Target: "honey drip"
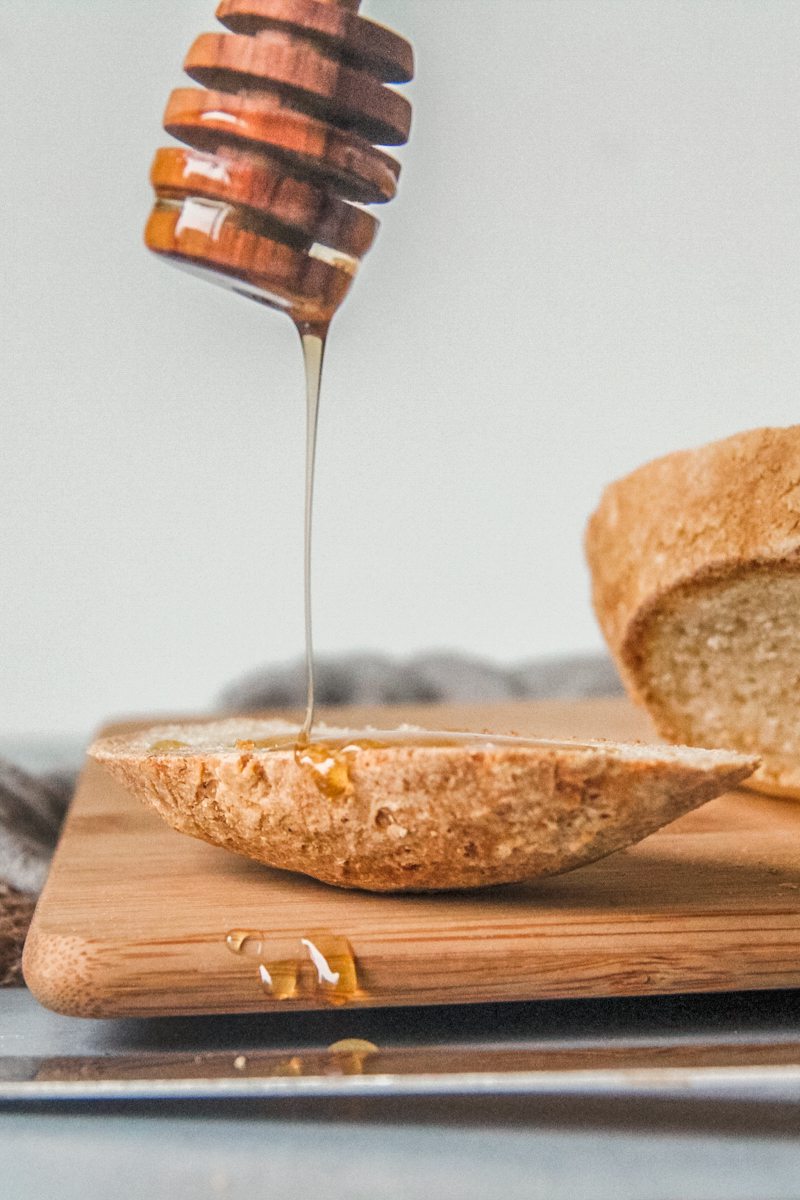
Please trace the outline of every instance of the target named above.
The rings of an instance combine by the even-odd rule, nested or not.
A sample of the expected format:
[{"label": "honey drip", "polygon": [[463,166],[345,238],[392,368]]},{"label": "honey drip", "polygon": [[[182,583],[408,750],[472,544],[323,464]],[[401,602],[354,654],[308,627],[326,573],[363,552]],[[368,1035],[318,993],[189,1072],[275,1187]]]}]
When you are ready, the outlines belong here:
[{"label": "honey drip", "polygon": [[276,1000],[286,1000],[294,998],[297,992],[298,974],[298,962],[290,959],[273,961],[258,964],[259,977],[264,990],[271,994]]},{"label": "honey drip", "polygon": [[365,1065],[368,1059],[379,1053],[379,1047],[372,1042],[361,1038],[346,1038],[331,1044],[328,1048],[328,1053],[331,1061],[325,1072],[327,1074],[359,1075],[364,1074]]},{"label": "honey drip", "polygon": [[349,941],[344,937],[324,931],[313,931],[290,945],[285,938],[279,941],[259,930],[233,929],[226,934],[225,944],[234,955],[258,959],[258,977],[262,987],[274,1000],[313,999],[335,1006],[342,1006],[354,999],[360,992],[355,959]]},{"label": "honey drip", "polygon": [[371,729],[336,732],[336,736],[325,736],[323,740],[309,741],[303,729],[297,734],[281,734],[270,737],[238,740],[235,748],[242,751],[292,752],[297,765],[310,773],[319,791],[331,801],[347,800],[355,791],[351,773],[361,751],[404,748],[411,749],[468,747],[478,752],[489,750],[494,747],[531,748],[585,751],[596,751],[601,747],[595,743],[483,733],[406,729],[402,727],[394,730]]},{"label": "honey drip", "polygon": [[264,935],[256,931],[250,930],[234,929],[227,933],[225,939],[227,948],[234,954],[258,958],[263,956],[264,950]]},{"label": "honey drip", "polygon": [[336,747],[322,742],[305,742],[301,739],[294,748],[295,763],[311,772],[318,789],[330,800],[346,799],[353,791],[350,770],[353,756],[357,751],[357,747],[349,746]]},{"label": "honey drip", "polygon": [[307,695],[305,719],[299,735],[299,746],[309,742],[315,714],[311,578],[311,550],[316,448],[321,380],[326,341],[329,323],[313,325],[299,323],[297,327],[300,334],[303,352],[306,384],[306,446],[304,524],[304,606],[305,648]]}]

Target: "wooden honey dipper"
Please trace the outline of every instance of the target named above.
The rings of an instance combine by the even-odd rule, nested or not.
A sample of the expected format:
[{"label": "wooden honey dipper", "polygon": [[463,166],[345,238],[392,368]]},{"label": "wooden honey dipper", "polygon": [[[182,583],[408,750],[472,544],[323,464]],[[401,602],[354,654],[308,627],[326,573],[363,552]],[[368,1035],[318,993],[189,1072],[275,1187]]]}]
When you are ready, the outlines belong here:
[{"label": "wooden honey dipper", "polygon": [[414,75],[412,46],[395,33],[358,15],[360,0],[221,0],[215,14],[229,32],[200,34],[187,54],[184,70],[202,87],[176,89],[168,99],[164,128],[187,146],[158,149],[150,174],[157,198],[146,227],[145,242],[155,254],[288,313],[301,331],[324,330],[347,293],[360,261],[374,240],[379,222],[360,205],[386,202],[395,195],[400,164],[377,145],[401,145],[408,139],[412,109],[407,99],[385,85],[408,81]]}]

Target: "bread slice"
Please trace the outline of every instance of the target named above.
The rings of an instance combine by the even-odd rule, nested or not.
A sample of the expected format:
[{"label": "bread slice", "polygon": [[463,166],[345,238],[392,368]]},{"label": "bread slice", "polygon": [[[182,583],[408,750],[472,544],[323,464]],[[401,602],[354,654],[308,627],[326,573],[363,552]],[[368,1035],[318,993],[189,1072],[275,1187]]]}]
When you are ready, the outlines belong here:
[{"label": "bread slice", "polygon": [[[754,757],[719,751],[608,743],[537,742],[493,735],[413,735],[415,740],[372,731],[364,745],[344,750],[353,733],[323,726],[315,729],[315,741],[332,747],[330,762],[342,767],[334,790],[322,785],[317,771],[296,760],[293,743],[298,728],[281,722],[236,718],[211,722],[163,726],[96,742],[88,752],[141,800],[154,807],[173,828],[269,865],[303,873],[332,884],[381,892],[473,888],[565,872],[634,842],[743,780],[756,766]],[[283,739],[288,743],[278,751],[258,746]]]},{"label": "bread slice", "polygon": [[800,797],[800,427],[754,429],[693,450],[674,453],[642,467],[608,487],[588,525],[586,543],[596,614],[629,693],[648,709],[659,732],[671,740],[707,746],[729,746],[762,756],[762,764],[747,784],[768,793]]}]

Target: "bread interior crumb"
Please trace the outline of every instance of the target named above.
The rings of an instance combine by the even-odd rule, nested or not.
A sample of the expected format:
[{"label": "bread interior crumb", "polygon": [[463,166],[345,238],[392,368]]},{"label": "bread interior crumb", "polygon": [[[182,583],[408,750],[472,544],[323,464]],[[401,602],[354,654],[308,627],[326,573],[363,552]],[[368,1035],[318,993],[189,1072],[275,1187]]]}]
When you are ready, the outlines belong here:
[{"label": "bread interior crumb", "polygon": [[678,589],[654,611],[640,644],[640,667],[644,678],[644,698],[666,733],[690,744],[733,746],[744,751],[791,755],[800,753],[800,724],[798,720],[800,673],[800,574],[763,568]]}]

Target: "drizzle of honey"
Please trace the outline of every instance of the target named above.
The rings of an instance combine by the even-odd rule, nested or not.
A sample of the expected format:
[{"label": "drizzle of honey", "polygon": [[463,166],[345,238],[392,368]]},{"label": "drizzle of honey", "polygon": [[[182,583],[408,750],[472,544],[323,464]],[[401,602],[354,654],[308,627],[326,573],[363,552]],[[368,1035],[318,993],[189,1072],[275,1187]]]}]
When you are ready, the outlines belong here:
[{"label": "drizzle of honey", "polygon": [[327,742],[312,742],[303,738],[302,731],[297,736],[259,739],[241,739],[236,741],[235,748],[246,752],[263,751],[292,751],[295,763],[310,774],[321,793],[331,800],[345,799],[354,792],[350,776],[350,768],[353,755],[362,747],[361,743],[338,746]]},{"label": "drizzle of honey", "polygon": [[148,753],[160,753],[175,750],[183,749],[188,747],[188,743],[174,739],[163,739],[153,743],[148,749]]},{"label": "drizzle of honey", "polygon": [[309,742],[314,720],[315,710],[311,583],[311,548],[316,449],[322,369],[330,321],[329,317],[315,324],[295,322],[300,336],[303,353],[306,387],[306,442],[304,528],[304,603],[305,651],[307,690],[306,712],[300,736],[301,741]]},{"label": "drizzle of honey", "polygon": [[597,750],[597,744],[541,738],[533,738],[498,734],[408,729],[401,728],[394,730],[347,730],[317,741],[305,740],[302,729],[296,734],[281,734],[263,738],[237,740],[234,748],[246,752],[292,752],[296,764],[310,774],[321,794],[332,801],[347,800],[355,791],[351,773],[360,752],[372,750],[470,747],[479,752],[493,747],[548,748],[584,750]]},{"label": "drizzle of honey", "polygon": [[298,741],[294,749],[294,759],[298,766],[310,771],[319,790],[328,798],[332,800],[344,799],[350,796],[354,790],[350,775],[350,769],[353,755],[358,749],[353,746],[335,747],[325,742],[306,742]]},{"label": "drizzle of honey", "polygon": [[225,935],[225,944],[232,954],[258,959],[258,977],[262,987],[274,999],[282,1001],[296,999],[315,998],[333,1006],[345,1005],[360,994],[360,990],[355,959],[349,942],[345,937],[325,931],[314,931],[298,939],[296,955],[276,957],[270,948],[275,941],[260,930],[232,929]]}]

